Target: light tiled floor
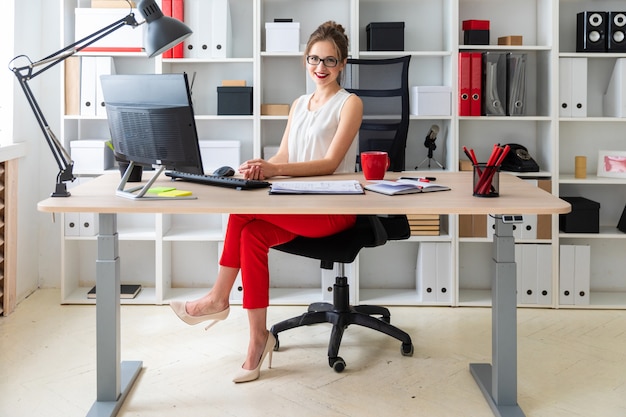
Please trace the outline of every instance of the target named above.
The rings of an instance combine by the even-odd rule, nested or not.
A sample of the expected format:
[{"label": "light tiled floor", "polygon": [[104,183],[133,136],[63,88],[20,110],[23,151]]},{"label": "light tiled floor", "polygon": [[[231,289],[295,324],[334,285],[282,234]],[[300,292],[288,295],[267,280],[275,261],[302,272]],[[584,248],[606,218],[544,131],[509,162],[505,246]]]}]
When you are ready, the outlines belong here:
[{"label": "light tiled floor", "polygon": [[[228,320],[205,332],[200,326],[190,327],[179,321],[167,306],[122,306],[122,360],[144,360],[144,369],[120,412],[119,417],[158,416],[289,417],[338,416],[493,416],[468,369],[469,362],[491,362],[491,310],[486,308],[391,308],[393,322],[411,334],[415,345],[414,357],[401,357],[399,341],[352,325],[346,332],[340,353],[348,363],[344,373],[335,373],[327,364],[326,354],[329,326],[323,325],[292,330],[281,334],[281,350],[274,353],[273,368],[267,371],[267,363],[258,382],[236,385],[231,382],[231,376],[242,363],[246,347],[247,321],[241,306],[235,306]],[[518,313],[519,331],[519,403],[528,417],[626,416],[626,311],[519,309]],[[0,317],[0,417],[64,417],[85,415],[95,399],[95,309],[91,306],[60,306],[57,290],[40,290],[20,304],[10,317]],[[269,324],[299,314],[303,307],[271,306]]]}]

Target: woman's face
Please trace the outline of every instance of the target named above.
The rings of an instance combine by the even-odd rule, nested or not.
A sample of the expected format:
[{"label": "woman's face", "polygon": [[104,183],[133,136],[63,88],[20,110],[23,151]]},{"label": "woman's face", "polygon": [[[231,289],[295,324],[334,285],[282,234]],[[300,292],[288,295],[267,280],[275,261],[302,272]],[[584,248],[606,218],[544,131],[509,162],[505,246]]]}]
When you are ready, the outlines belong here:
[{"label": "woman's face", "polygon": [[309,75],[318,86],[328,85],[336,82],[339,75],[344,67],[344,63],[339,61],[334,45],[329,41],[319,41],[312,45],[306,59],[307,61],[307,68]]}]

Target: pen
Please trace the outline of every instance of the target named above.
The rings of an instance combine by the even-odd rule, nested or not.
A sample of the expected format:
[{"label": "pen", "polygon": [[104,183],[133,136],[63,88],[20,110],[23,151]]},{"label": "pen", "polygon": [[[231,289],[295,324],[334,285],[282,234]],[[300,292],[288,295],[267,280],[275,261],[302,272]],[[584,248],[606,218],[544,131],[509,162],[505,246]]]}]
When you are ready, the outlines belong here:
[{"label": "pen", "polygon": [[410,180],[417,181],[426,181],[424,182],[432,181],[436,181],[436,177],[400,177],[400,179]]}]

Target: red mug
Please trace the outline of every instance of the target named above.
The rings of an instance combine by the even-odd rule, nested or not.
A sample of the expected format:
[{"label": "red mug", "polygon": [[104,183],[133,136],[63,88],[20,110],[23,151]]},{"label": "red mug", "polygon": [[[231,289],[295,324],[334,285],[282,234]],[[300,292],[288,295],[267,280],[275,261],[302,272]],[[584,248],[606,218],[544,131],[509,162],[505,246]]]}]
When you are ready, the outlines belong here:
[{"label": "red mug", "polygon": [[381,151],[367,151],[360,154],[360,161],[362,170],[366,180],[382,180],[390,164],[390,160],[387,152]]}]

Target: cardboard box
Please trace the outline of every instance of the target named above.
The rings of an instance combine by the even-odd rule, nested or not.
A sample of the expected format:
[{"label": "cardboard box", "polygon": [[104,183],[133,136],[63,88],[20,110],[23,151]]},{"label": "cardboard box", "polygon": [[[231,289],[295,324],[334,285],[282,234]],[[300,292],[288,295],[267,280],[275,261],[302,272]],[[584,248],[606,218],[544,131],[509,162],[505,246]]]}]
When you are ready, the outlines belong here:
[{"label": "cardboard box", "polygon": [[265,22],[266,36],[266,52],[299,52],[300,44],[300,22]]},{"label": "cardboard box", "polygon": [[70,142],[71,156],[74,163],[73,174],[101,174],[106,170],[112,168],[114,159],[112,150],[106,145],[107,139],[84,139],[80,140],[75,140]]},{"label": "cardboard box", "polygon": [[371,22],[366,26],[367,44],[367,51],[404,51],[404,34],[405,22]]},{"label": "cardboard box", "polygon": [[451,87],[445,86],[412,86],[410,92],[410,113],[413,115],[432,115],[449,116],[451,113]]},{"label": "cardboard box", "polygon": [[510,35],[512,36],[508,36],[500,37],[498,39],[498,45],[510,45],[521,46],[523,41],[523,37],[522,36],[514,35]]},{"label": "cardboard box", "polygon": [[[128,7],[124,8],[75,8],[75,40],[80,40],[90,35],[97,30],[106,27],[128,15],[130,11]],[[91,51],[96,52],[143,52],[143,33],[145,25],[142,25],[136,28],[129,26],[125,26],[103,38],[99,40],[83,50],[87,52]],[[138,9],[131,9],[136,16],[140,16]]]},{"label": "cardboard box", "polygon": [[463,160],[459,160],[459,170],[462,171],[473,171],[473,165],[471,161],[469,160],[461,159]]},{"label": "cardboard box", "polygon": [[261,104],[261,115],[287,116],[289,113],[289,104]]},{"label": "cardboard box", "polygon": [[217,87],[218,99],[218,106],[217,115],[252,115],[253,98],[252,93],[252,87]]},{"label": "cardboard box", "polygon": [[205,174],[211,174],[218,168],[224,166],[229,166],[236,170],[241,163],[240,158],[240,141],[224,140],[200,140],[199,144],[203,167]]},{"label": "cardboard box", "polygon": [[559,197],[571,204],[572,208],[570,213],[559,215],[559,226],[561,231],[568,233],[599,233],[599,215],[600,203],[582,197]]},{"label": "cardboard box", "polygon": [[244,87],[247,85],[246,80],[222,80],[221,86],[237,87]]}]

